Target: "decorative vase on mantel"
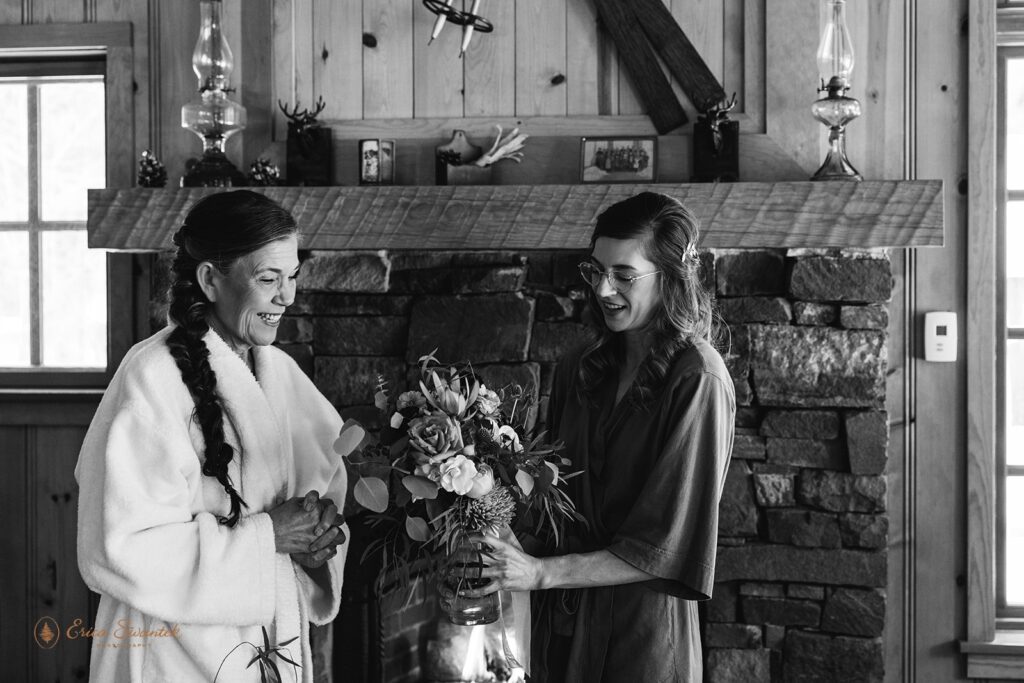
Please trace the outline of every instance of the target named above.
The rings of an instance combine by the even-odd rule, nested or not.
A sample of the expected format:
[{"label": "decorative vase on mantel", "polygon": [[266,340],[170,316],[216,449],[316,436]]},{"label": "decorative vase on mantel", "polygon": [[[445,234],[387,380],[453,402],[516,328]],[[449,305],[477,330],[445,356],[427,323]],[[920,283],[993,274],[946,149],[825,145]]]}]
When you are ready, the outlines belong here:
[{"label": "decorative vase on mantel", "polygon": [[223,35],[221,27],[222,0],[200,0],[201,21],[199,37],[192,57],[193,69],[198,79],[198,97],[182,107],[182,126],[196,133],[203,142],[203,156],[189,166],[181,182],[183,187],[226,187],[247,185],[246,176],[233,165],[225,154],[226,139],[246,126],[246,110],[242,105],[229,99],[227,93],[232,91],[228,80],[233,69],[233,55]]}]

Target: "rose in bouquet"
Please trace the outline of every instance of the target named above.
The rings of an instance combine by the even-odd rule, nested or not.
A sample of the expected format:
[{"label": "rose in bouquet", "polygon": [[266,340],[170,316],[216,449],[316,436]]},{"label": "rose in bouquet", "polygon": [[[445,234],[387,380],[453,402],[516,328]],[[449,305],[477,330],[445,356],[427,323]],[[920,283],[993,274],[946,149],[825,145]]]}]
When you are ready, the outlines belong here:
[{"label": "rose in bouquet", "polygon": [[[398,393],[381,380],[374,400],[384,424],[378,435],[368,434],[357,422],[347,421],[334,447],[348,465],[355,503],[366,509],[373,537],[363,558],[378,552],[384,568],[378,578],[378,591],[387,577],[409,586],[414,571],[437,574],[445,580],[449,594],[458,594],[461,588],[487,582],[473,576],[481,566],[480,549],[469,542],[469,535],[484,532],[496,535],[511,530],[557,541],[566,522],[581,519],[561,486],[572,474],[565,472],[570,462],[561,455],[561,444],[550,444],[527,428],[533,403],[530,393],[515,385],[494,390],[481,383],[470,366],[444,367],[431,354],[420,359],[418,387]],[[455,623],[486,623],[497,618],[493,606],[456,605],[441,601]]]}]

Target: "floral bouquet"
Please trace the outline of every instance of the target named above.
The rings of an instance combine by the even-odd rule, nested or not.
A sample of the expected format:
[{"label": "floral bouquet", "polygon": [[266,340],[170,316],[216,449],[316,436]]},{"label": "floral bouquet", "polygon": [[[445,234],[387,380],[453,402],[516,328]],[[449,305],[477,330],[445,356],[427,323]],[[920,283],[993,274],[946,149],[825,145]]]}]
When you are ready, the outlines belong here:
[{"label": "floral bouquet", "polygon": [[526,425],[533,400],[522,388],[513,385],[494,392],[479,381],[470,366],[443,367],[432,354],[421,358],[419,388],[395,394],[381,379],[374,401],[384,418],[380,435],[371,436],[355,421],[346,422],[334,447],[347,463],[356,503],[369,511],[368,522],[375,534],[362,559],[379,552],[384,565],[376,587],[381,590],[386,577],[396,577],[401,584],[410,585],[413,569],[444,578],[442,605],[452,621],[461,624],[489,623],[498,619],[498,595],[488,596],[481,604],[454,598],[464,586],[478,587],[488,582],[479,578],[481,548],[468,540],[471,534],[486,532],[495,535],[508,528],[558,540],[566,520],[582,520],[560,485],[570,477],[562,471],[571,463],[560,455],[561,444],[544,444],[543,434],[532,436]]}]

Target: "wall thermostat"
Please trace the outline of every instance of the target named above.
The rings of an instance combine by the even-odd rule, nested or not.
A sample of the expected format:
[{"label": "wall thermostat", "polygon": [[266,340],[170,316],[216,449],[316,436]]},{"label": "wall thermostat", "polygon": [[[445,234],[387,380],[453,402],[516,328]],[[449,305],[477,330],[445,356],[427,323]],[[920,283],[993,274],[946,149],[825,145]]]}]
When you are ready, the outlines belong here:
[{"label": "wall thermostat", "polygon": [[944,311],[940,312],[929,312],[925,314],[925,329],[924,333],[925,353],[925,360],[935,362],[955,362],[957,358],[957,320],[955,312]]}]

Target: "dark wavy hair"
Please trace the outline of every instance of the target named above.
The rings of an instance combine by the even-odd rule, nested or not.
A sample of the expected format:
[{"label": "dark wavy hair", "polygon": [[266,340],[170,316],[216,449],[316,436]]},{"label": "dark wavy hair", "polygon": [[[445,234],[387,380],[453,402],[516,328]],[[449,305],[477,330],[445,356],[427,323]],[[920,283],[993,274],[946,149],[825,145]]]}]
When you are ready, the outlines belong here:
[{"label": "dark wavy hair", "polygon": [[270,243],[297,234],[296,224],[290,213],[271,199],[252,191],[243,190],[210,195],[196,202],[187,215],[185,222],[172,238],[177,250],[171,269],[168,316],[175,327],[166,340],[184,382],[195,402],[194,417],[200,427],[205,443],[203,474],[217,479],[231,499],[231,514],[227,517],[218,517],[220,523],[232,527],[237,523],[242,507],[247,505],[236,490],[228,473],[228,467],[234,456],[234,449],[225,442],[222,404],[217,392],[217,378],[209,362],[209,351],[203,339],[208,329],[209,301],[197,282],[197,267],[204,261],[212,263],[219,271],[226,274],[238,259]]},{"label": "dark wavy hair", "polygon": [[[647,325],[647,330],[651,335],[651,351],[638,370],[637,383],[640,390],[639,402],[644,402],[653,397],[664,381],[672,361],[679,352],[694,345],[699,340],[712,341],[714,326],[712,299],[702,281],[700,260],[696,249],[699,238],[698,220],[692,212],[676,199],[659,193],[644,192],[612,205],[599,215],[591,240],[591,249],[600,236],[615,239],[640,239],[645,257],[661,271],[658,280],[660,302]],[[623,351],[621,337],[606,327],[595,290],[588,290],[589,322],[596,331],[596,340],[583,351],[579,368],[580,386],[583,394],[593,398],[602,382],[617,368]]]}]

